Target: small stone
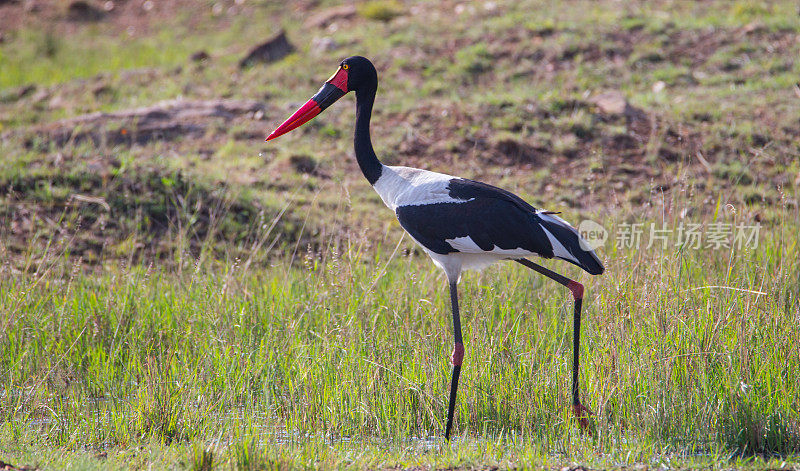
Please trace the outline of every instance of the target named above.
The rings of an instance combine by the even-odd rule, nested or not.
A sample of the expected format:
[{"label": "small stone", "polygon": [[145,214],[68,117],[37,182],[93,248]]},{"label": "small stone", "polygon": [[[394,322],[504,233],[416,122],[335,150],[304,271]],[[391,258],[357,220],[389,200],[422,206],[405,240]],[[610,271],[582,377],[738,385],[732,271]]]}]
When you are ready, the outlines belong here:
[{"label": "small stone", "polygon": [[28,13],[32,13],[40,11],[40,7],[39,3],[35,0],[24,0],[23,5],[23,10]]},{"label": "small stone", "polygon": [[245,58],[242,59],[239,64],[240,68],[245,68],[259,62],[264,63],[269,63],[277,61],[283,58],[293,52],[295,48],[288,40],[284,31],[280,31],[278,34],[252,49]]},{"label": "small stone", "polygon": [[39,90],[32,96],[31,100],[35,103],[39,103],[44,101],[50,98],[50,94],[49,90],[43,88]]},{"label": "small stone", "polygon": [[99,83],[92,87],[92,92],[95,97],[99,97],[103,95],[108,95],[113,92],[112,88],[108,85],[104,83]]},{"label": "small stone", "polygon": [[297,155],[292,155],[290,158],[290,163],[297,173],[306,174],[311,174],[313,175],[318,173],[318,163],[313,157],[306,155],[299,154]]},{"label": "small stone", "polygon": [[190,60],[194,62],[205,62],[209,60],[210,59],[210,55],[205,51],[201,50],[194,53],[190,56]]},{"label": "small stone", "polygon": [[65,104],[65,100],[64,99],[61,95],[57,95],[55,96],[49,100],[48,105],[48,109],[53,110],[61,108],[63,108]]},{"label": "small stone", "polygon": [[663,81],[658,81],[653,84],[652,89],[653,93],[660,93],[665,90],[667,84]]},{"label": "small stone", "polygon": [[305,25],[311,28],[326,28],[336,21],[347,20],[355,18],[357,14],[356,6],[348,4],[330,8],[312,15],[306,20]]},{"label": "small stone", "polygon": [[29,84],[20,87],[14,91],[11,95],[13,96],[16,101],[27,96],[35,92],[36,90],[36,85]]},{"label": "small stone", "polygon": [[602,113],[609,114],[622,114],[626,111],[627,102],[623,94],[618,91],[610,91],[602,93],[591,98],[589,102],[597,106]]},{"label": "small stone", "polygon": [[83,0],[77,0],[70,3],[67,9],[67,15],[70,20],[75,21],[97,21],[103,18],[104,12],[88,2]]},{"label": "small stone", "polygon": [[327,36],[319,38],[314,38],[312,41],[312,49],[318,52],[327,52],[335,50],[340,47],[339,43],[331,37]]}]

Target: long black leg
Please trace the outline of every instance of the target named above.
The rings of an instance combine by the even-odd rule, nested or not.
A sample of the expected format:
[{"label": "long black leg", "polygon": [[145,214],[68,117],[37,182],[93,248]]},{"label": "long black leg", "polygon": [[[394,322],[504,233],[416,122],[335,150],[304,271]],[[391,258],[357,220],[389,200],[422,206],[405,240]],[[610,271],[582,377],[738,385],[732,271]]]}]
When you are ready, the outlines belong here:
[{"label": "long black leg", "polygon": [[584,289],[583,285],[577,282],[526,259],[515,259],[515,261],[550,278],[568,288],[572,292],[574,299],[573,345],[573,369],[572,402],[573,412],[577,418],[582,429],[587,429],[589,424],[587,417],[591,415],[591,411],[581,404],[580,400],[578,383],[579,361],[580,327],[580,319],[583,295]]},{"label": "long black leg", "polygon": [[458,302],[457,286],[456,282],[451,281],[449,286],[452,308],[454,339],[454,347],[451,359],[453,365],[451,385],[448,409],[448,415],[445,435],[445,439],[449,440],[453,420],[458,384],[464,353],[461,331],[461,326]]}]

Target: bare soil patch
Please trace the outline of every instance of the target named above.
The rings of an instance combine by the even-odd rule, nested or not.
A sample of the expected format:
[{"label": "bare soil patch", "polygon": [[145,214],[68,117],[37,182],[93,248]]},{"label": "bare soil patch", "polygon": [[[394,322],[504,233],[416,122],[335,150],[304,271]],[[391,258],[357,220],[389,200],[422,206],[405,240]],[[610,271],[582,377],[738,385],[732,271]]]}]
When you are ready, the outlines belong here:
[{"label": "bare soil patch", "polygon": [[[0,3],[0,32],[12,32],[24,27],[46,27],[48,31],[58,34],[71,34],[84,27],[87,22],[101,23],[108,26],[108,32],[119,34],[123,33],[129,36],[144,36],[150,32],[152,25],[177,16],[181,12],[194,12],[188,18],[186,26],[190,27],[204,20],[205,14],[199,12],[197,8],[208,8],[207,13],[217,12],[218,20],[223,27],[231,16],[248,15],[253,9],[247,4],[241,5],[233,0],[219,0],[213,4],[195,2],[190,0],[171,0],[167,1],[147,0],[77,0],[70,2],[55,0],[7,0]],[[216,5],[217,10],[210,10]]]},{"label": "bare soil patch", "polygon": [[96,146],[103,145],[121,145],[144,144],[155,141],[169,141],[180,138],[203,136],[213,118],[219,118],[228,122],[239,119],[250,120],[259,120],[263,115],[265,107],[262,103],[251,101],[221,100],[169,100],[151,106],[106,113],[96,112],[56,122],[24,131],[27,136],[25,143],[29,148],[39,143],[50,145],[54,143],[58,146],[90,141]]}]

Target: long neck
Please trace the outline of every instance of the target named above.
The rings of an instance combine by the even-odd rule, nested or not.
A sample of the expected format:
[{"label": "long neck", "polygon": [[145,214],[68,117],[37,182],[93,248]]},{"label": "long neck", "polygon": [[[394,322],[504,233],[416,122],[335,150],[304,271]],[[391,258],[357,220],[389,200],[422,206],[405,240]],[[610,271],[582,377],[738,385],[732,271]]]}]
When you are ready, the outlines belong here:
[{"label": "long neck", "polygon": [[356,91],[356,119],[354,139],[354,145],[357,161],[362,172],[372,186],[381,175],[382,170],[382,166],[375,153],[371,143],[369,127],[372,109],[376,92],[374,89],[366,91]]}]

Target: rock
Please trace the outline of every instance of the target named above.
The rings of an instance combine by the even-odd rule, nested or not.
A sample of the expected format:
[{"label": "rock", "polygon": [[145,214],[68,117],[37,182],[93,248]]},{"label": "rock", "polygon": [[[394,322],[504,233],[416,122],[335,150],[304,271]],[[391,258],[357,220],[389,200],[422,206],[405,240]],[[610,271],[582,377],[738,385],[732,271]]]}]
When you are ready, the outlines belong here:
[{"label": "rock", "polygon": [[54,110],[62,108],[65,106],[66,102],[62,95],[54,95],[48,102],[47,106],[49,110]]},{"label": "rock", "polygon": [[39,468],[32,466],[25,465],[20,467],[16,467],[10,463],[0,460],[0,470],[8,470],[31,471],[35,471],[39,469]]},{"label": "rock", "polygon": [[601,113],[608,115],[621,115],[625,118],[628,131],[644,139],[648,137],[652,128],[652,120],[644,110],[628,103],[621,91],[608,91],[595,96],[589,99],[589,103],[593,104],[598,108]]},{"label": "rock", "polygon": [[335,50],[339,48],[340,44],[336,40],[328,36],[319,38],[315,38],[312,40],[311,47],[313,51],[320,52],[327,52]]},{"label": "rock", "polygon": [[24,0],[23,5],[23,10],[27,13],[33,13],[37,12],[41,10],[41,6],[39,4],[36,0]]},{"label": "rock", "polygon": [[627,101],[622,93],[618,91],[608,91],[610,92],[605,92],[590,98],[589,102],[595,105],[604,114],[618,115],[624,113],[628,105]]},{"label": "rock", "polygon": [[299,155],[292,155],[290,158],[290,163],[297,173],[308,174],[314,175],[317,172],[318,164],[316,160],[312,157],[307,155]]},{"label": "rock", "polygon": [[106,83],[101,82],[94,85],[91,89],[93,95],[98,98],[105,95],[106,96],[113,95],[113,89]]},{"label": "rock", "polygon": [[304,176],[313,176],[326,179],[331,177],[330,176],[327,171],[322,168],[317,160],[310,156],[301,154],[291,155],[289,161],[291,166],[295,172]]},{"label": "rock", "polygon": [[655,82],[652,87],[652,91],[655,93],[659,93],[663,91],[666,87],[666,83],[663,81],[658,80],[660,81]]},{"label": "rock", "polygon": [[517,164],[524,163],[535,163],[540,160],[540,155],[546,155],[547,151],[530,145],[524,142],[509,138],[505,138],[496,142],[493,146],[497,153],[499,158],[509,162]]},{"label": "rock", "polygon": [[201,50],[194,53],[190,56],[190,60],[194,62],[205,62],[209,60],[210,59],[210,55],[205,51]]},{"label": "rock", "polygon": [[82,0],[75,0],[68,5],[67,12],[68,19],[72,21],[100,21],[104,16],[104,11],[98,8],[86,1]]},{"label": "rock", "polygon": [[31,97],[32,102],[36,103],[40,103],[50,98],[50,91],[47,89],[43,88],[39,90]]},{"label": "rock", "polygon": [[355,18],[357,14],[356,6],[349,4],[330,8],[310,16],[305,23],[306,27],[313,28],[325,28],[336,21],[343,20],[349,20]]},{"label": "rock", "polygon": [[289,42],[284,31],[280,31],[277,35],[252,49],[245,58],[241,60],[239,64],[240,68],[245,68],[259,62],[265,63],[269,63],[277,61],[288,55],[295,50],[294,46]]},{"label": "rock", "polygon": [[756,21],[749,23],[740,29],[745,35],[764,32],[768,30],[763,23]]},{"label": "rock", "polygon": [[19,100],[31,94],[36,91],[36,86],[29,84],[27,85],[21,86],[14,89],[9,89],[1,93],[0,94],[0,102],[11,102]]}]

